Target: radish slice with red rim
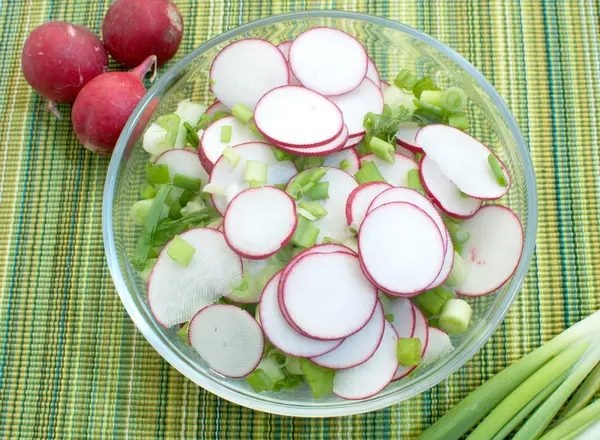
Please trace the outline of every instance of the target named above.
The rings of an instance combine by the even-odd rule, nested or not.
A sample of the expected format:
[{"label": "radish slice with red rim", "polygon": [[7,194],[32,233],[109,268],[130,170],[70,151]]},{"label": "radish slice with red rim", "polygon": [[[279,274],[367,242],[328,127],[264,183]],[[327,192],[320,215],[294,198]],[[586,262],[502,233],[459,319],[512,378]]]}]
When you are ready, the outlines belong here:
[{"label": "radish slice with red rim", "polygon": [[367,70],[366,77],[375,83],[376,86],[381,89],[381,81],[378,69],[377,69],[376,65],[370,57],[369,57],[367,61],[368,61],[368,65]]},{"label": "radish slice with red rim", "polygon": [[264,348],[264,340],[262,331],[256,320],[246,311],[236,306],[227,304],[216,304],[207,307],[198,312],[191,321],[188,332],[189,342],[211,369],[227,377],[236,378],[245,376],[252,372],[261,360]]},{"label": "radish slice with red rim", "polygon": [[289,60],[291,69],[302,85],[319,93],[332,96],[347,93],[357,87],[366,76],[368,68],[368,56],[362,44],[352,36],[340,30],[326,27],[317,27],[308,30],[297,36],[290,47]]},{"label": "radish slice with red rim", "polygon": [[451,273],[454,262],[454,247],[450,237],[449,233],[446,228],[444,232],[446,235],[446,242],[447,244],[444,259],[441,270],[436,279],[430,286],[428,286],[427,290],[432,289],[441,285],[445,282]]},{"label": "radish slice with red rim", "polygon": [[[405,298],[398,298],[392,300],[390,304],[389,311],[393,316],[392,324],[396,330],[399,338],[412,338],[414,335],[416,327],[416,312],[410,300]],[[410,366],[405,366],[399,365],[393,379],[395,381],[409,374],[416,367]]]},{"label": "radish slice with red rim", "polygon": [[478,140],[466,133],[453,127],[439,124],[425,126],[420,129],[416,137],[416,143],[429,157],[437,163],[442,173],[462,191],[469,196],[483,200],[490,200],[497,199],[505,195],[510,187],[510,177],[504,164],[494,155],[495,159],[503,172],[507,185],[505,186],[500,185],[488,161],[489,156],[493,154],[491,150]]},{"label": "radish slice with red rim", "polygon": [[[209,176],[203,167],[198,156],[195,152],[185,149],[170,149],[158,156],[154,162],[157,165],[167,165],[171,182],[173,181],[175,174],[178,174],[200,180],[203,186],[208,182]],[[170,194],[173,199],[178,199],[183,192],[183,189],[174,186]]]},{"label": "radish slice with red rim", "polygon": [[416,145],[415,137],[417,133],[421,127],[417,122],[411,122],[407,121],[400,124],[397,131],[396,136],[396,144],[409,150],[415,153],[423,153],[423,150]]},{"label": "radish slice with red rim", "polygon": [[428,327],[428,341],[427,348],[423,356],[422,364],[426,365],[435,361],[452,352],[454,348],[447,333],[435,327]]},{"label": "radish slice with red rim", "polygon": [[447,247],[449,234],[441,216],[429,200],[414,189],[403,187],[393,187],[383,191],[379,194],[375,196],[372,202],[367,209],[367,213],[378,207],[391,202],[406,202],[414,205],[423,210],[436,224],[442,237],[444,247],[444,251]]},{"label": "radish slice with red rim", "polygon": [[[256,134],[232,116],[226,116],[214,122],[208,126],[202,135],[198,151],[199,157],[203,165],[207,170],[212,171],[213,166],[221,156],[226,147],[231,147],[245,143],[252,142],[259,142],[263,140],[260,136]],[[231,136],[228,142],[221,142],[221,132],[223,127],[231,126]]]},{"label": "radish slice with red rim", "polygon": [[231,109],[226,106],[221,102],[215,99],[215,100],[211,106],[204,112],[212,118],[214,118],[215,114],[218,112],[226,112],[230,113]]},{"label": "radish slice with red rim", "polygon": [[334,378],[333,392],[339,397],[350,400],[355,400],[367,398],[376,394],[386,387],[391,381],[398,367],[398,361],[396,355],[396,349],[398,338],[396,331],[392,325],[386,321],[384,333],[380,345],[368,361],[358,366],[337,372]]},{"label": "radish slice with red rim", "polygon": [[393,163],[389,163],[377,157],[373,154],[369,154],[361,157],[361,162],[370,161],[374,162],[384,179],[393,186],[407,186],[407,175],[410,170],[419,168],[418,167],[417,163],[413,160],[401,154],[395,153],[394,161]]},{"label": "radish slice with red rim", "polygon": [[467,276],[464,282],[457,289],[458,294],[466,296],[479,296],[492,293],[498,289],[512,276],[518,265],[523,251],[524,237],[523,229],[520,221],[514,212],[508,208],[500,205],[488,205],[483,207],[470,219],[464,221],[460,228],[470,234],[469,241],[463,245],[461,256],[466,266]]},{"label": "radish slice with red rim", "polygon": [[[289,65],[289,50],[293,41],[291,39],[290,41],[286,41],[277,45],[277,48],[281,51]],[[293,73],[290,68],[290,85],[301,85],[300,83]]]},{"label": "radish slice with red rim", "polygon": [[413,296],[424,290],[437,278],[443,263],[445,251],[441,234],[437,225],[423,210],[412,204],[404,202],[395,202],[383,205],[370,211],[363,221],[358,236],[359,255],[368,278],[382,290],[391,294],[405,296]]},{"label": "radish slice with red rim", "polygon": [[360,160],[358,155],[355,150],[351,149],[345,149],[338,152],[332,153],[324,157],[324,166],[329,167],[341,168],[343,160],[347,162],[347,167],[342,170],[353,176],[360,168]]},{"label": "radish slice with red rim", "polygon": [[424,154],[419,164],[419,169],[421,181],[424,189],[432,200],[438,207],[441,211],[450,216],[456,218],[464,219],[472,217],[480,208],[482,204],[481,200],[469,197],[464,197],[458,187],[447,178],[442,172],[436,162]]},{"label": "radish slice with red rim", "polygon": [[421,354],[422,358],[425,354],[429,343],[429,329],[425,315],[423,313],[416,305],[412,304],[415,314],[415,329],[412,337],[420,340],[422,345]]},{"label": "radish slice with red rim", "polygon": [[363,135],[362,135],[354,137],[350,137],[342,149],[344,150],[348,149],[352,149],[357,146],[363,141],[365,136]]},{"label": "radish slice with red rim", "polygon": [[290,72],[287,61],[279,49],[268,41],[259,39],[244,39],[232,43],[226,47],[217,55],[212,64],[210,72],[211,90],[218,100],[231,109],[235,104],[241,104],[253,110],[260,98],[270,90],[280,86],[288,85]]},{"label": "radish slice with red rim", "polygon": [[242,280],[242,265],[240,257],[229,248],[222,233],[208,228],[195,228],[184,232],[178,235],[196,250],[189,264],[185,267],[166,254],[171,242],[167,243],[159,255],[148,280],[147,298],[152,314],[159,323],[167,328],[183,322],[189,321],[197,311],[213,303],[222,296],[231,292],[232,288]]},{"label": "radish slice with red rim", "polygon": [[281,293],[284,306],[289,317],[305,334],[322,339],[339,339],[355,334],[367,324],[373,314],[377,300],[377,291],[363,275],[357,257],[345,252],[324,253],[312,253],[304,256],[297,261],[282,280]]},{"label": "radish slice with red rim", "polygon": [[275,187],[265,186],[263,187],[246,189],[238,194],[231,202],[226,211],[223,224],[225,237],[228,244],[237,254],[250,259],[264,259],[278,252],[289,240],[295,232],[297,224],[296,206],[294,200],[285,192]]},{"label": "radish slice with red rim", "polygon": [[285,160],[279,162],[274,155],[271,146],[267,144],[258,142],[252,142],[243,144],[233,147],[234,151],[242,157],[239,162],[234,168],[231,164],[225,157],[221,157],[215,164],[210,176],[210,183],[220,186],[226,191],[227,195],[223,196],[211,195],[212,200],[215,207],[219,213],[224,214],[229,203],[233,197],[243,190],[249,187],[249,183],[244,180],[244,176],[247,160],[251,160],[261,162],[267,164],[267,184],[271,185],[280,184],[286,184],[291,178],[297,174],[297,170],[293,162]]},{"label": "radish slice with red rim", "polygon": [[396,145],[396,153],[403,155],[412,160],[416,159],[415,158],[415,153],[397,144]]},{"label": "radish slice with red rim", "polygon": [[392,187],[390,184],[383,182],[371,182],[362,184],[355,188],[349,196],[346,205],[346,218],[348,226],[358,231],[363,220],[373,200],[383,192]]},{"label": "radish slice with red rim", "polygon": [[297,148],[276,144],[277,147],[294,155],[311,156],[324,156],[343,149],[348,141],[348,129],[345,124],[342,132],[333,140],[323,145],[313,147]]},{"label": "radish slice with red rim", "polygon": [[391,85],[387,82],[382,80],[381,79],[380,88],[382,92],[382,93],[386,93],[385,92],[390,86]]},{"label": "radish slice with red rim", "polygon": [[351,336],[345,338],[341,345],[333,350],[323,355],[310,358],[315,363],[323,367],[338,370],[351,368],[366,362],[375,352],[380,343],[383,336],[385,325],[385,319],[382,308],[380,303],[377,303],[376,309],[368,323],[358,332]]},{"label": "radish slice with red rim", "polygon": [[266,285],[261,297],[259,306],[260,322],[266,337],[276,347],[282,351],[290,355],[300,357],[309,357],[322,355],[335,349],[343,342],[343,339],[337,340],[322,341],[309,338],[295,331],[287,322],[280,310],[278,300],[278,288],[282,272],[278,272]]},{"label": "radish slice with red rim", "polygon": [[345,94],[330,97],[331,101],[336,104],[343,114],[344,122],[348,127],[351,138],[365,134],[365,130],[363,123],[365,115],[369,112],[379,114],[383,112],[384,105],[383,96],[378,86],[370,78],[365,78],[361,84],[353,90]]}]

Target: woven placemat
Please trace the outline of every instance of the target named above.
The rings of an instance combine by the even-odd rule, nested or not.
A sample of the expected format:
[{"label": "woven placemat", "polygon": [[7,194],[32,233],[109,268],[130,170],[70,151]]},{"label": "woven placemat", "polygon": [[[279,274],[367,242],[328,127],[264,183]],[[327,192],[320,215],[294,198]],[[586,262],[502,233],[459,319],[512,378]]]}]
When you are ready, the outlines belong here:
[{"label": "woven placemat", "polygon": [[205,40],[250,20],[295,10],[331,8],[370,13],[406,23],[429,34],[456,49],[488,77],[514,112],[531,149],[537,176],[540,214],[537,247],[527,279],[507,318],[483,349],[465,366],[440,385],[410,401],[369,414],[333,419],[297,419],[267,415],[236,406],[196,387],[161,359],[132,325],[114,289],[105,261],[101,229],[102,189],[109,159],[94,155],[80,147],[71,129],[69,107],[61,106],[63,120],[56,120],[45,109],[44,102],[29,88],[20,72],[20,50],[29,31],[47,20],[68,20],[98,31],[109,0],[10,0],[0,3],[0,295],[0,438],[263,439],[344,438],[365,439],[412,438],[480,383],[529,350],[600,307],[599,223],[600,161],[598,156],[600,91],[599,9],[595,1],[389,1],[303,1],[177,0],[187,26],[178,59]]}]

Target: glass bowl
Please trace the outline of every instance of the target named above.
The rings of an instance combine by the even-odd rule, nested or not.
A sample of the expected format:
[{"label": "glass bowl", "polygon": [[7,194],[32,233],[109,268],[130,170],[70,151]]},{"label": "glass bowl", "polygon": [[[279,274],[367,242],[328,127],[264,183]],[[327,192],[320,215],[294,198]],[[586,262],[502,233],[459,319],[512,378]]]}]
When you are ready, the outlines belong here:
[{"label": "glass bowl", "polygon": [[[402,24],[384,19],[362,14],[337,11],[319,11],[294,13],[266,18],[233,29],[203,44],[163,75],[151,88],[136,108],[122,133],[111,160],[106,181],[103,206],[103,234],[108,263],[115,286],[127,311],[139,330],[162,357],[188,378],[205,389],[232,402],[261,411],[288,416],[323,417],[348,415],[372,411],[406,400],[436,385],[466,363],[480,348],[501,323],[521,286],[529,266],[534,247],[538,213],[534,174],[530,155],[515,119],[502,99],[486,79],[472,65],[451,49],[434,39]],[[353,35],[362,42],[380,70],[381,78],[390,82],[401,67],[406,67],[418,74],[432,78],[441,87],[453,85],[463,88],[470,98],[468,113],[472,128],[470,132],[492,148],[506,164],[512,177],[512,190],[500,202],[511,207],[522,221],[525,233],[524,254],[513,277],[496,293],[483,297],[468,299],[473,308],[472,322],[468,332],[452,339],[456,348],[452,353],[427,367],[419,369],[412,376],[391,384],[376,396],[359,401],[346,401],[331,395],[315,401],[306,385],[291,391],[276,393],[255,393],[243,379],[229,379],[210,370],[197,353],[176,336],[177,328],[163,329],[152,317],[146,299],[146,285],[138,276],[130,261],[139,231],[130,220],[130,206],[138,197],[148,156],[138,142],[148,121],[175,110],[177,102],[186,98],[209,105],[213,99],[209,93],[209,69],[214,58],[223,47],[236,40],[249,37],[266,39],[276,44],[293,38],[304,30],[316,26],[335,27]]]}]

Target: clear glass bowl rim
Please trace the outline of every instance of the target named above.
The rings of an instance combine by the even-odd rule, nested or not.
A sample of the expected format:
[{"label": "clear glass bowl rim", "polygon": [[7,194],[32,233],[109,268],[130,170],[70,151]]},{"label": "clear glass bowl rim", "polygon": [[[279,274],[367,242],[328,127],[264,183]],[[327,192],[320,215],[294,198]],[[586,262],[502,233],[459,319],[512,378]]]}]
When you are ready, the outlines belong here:
[{"label": "clear glass bowl rim", "polygon": [[[505,102],[481,73],[457,52],[432,37],[404,24],[362,13],[330,10],[298,12],[276,15],[248,23],[223,33],[201,45],[165,73],[149,90],[137,106],[128,121],[118,141],[108,168],[103,198],[102,219],[103,237],[108,266],[115,286],[124,306],[137,328],[160,355],[185,376],[208,391],[237,404],[260,411],[287,416],[314,417],[328,417],[358,414],[380,409],[415,396],[439,383],[461,367],[479,350],[501,323],[520,289],[528,270],[535,246],[538,216],[537,194],[533,164],[527,146],[515,119]],[[170,348],[165,337],[154,331],[135,305],[119,266],[114,237],[113,222],[113,204],[119,169],[128,141],[143,112],[153,98],[198,56],[209,49],[238,35],[264,26],[284,21],[316,18],[350,19],[364,21],[402,32],[434,48],[456,63],[489,95],[508,127],[517,145],[524,166],[528,213],[523,255],[511,284],[511,289],[494,309],[492,314],[484,318],[478,325],[480,331],[472,330],[470,339],[464,340],[460,357],[447,357],[427,374],[411,385],[384,397],[363,401],[343,401],[337,404],[321,405],[317,402],[312,406],[268,402],[245,395],[222,385],[197,372]]]}]

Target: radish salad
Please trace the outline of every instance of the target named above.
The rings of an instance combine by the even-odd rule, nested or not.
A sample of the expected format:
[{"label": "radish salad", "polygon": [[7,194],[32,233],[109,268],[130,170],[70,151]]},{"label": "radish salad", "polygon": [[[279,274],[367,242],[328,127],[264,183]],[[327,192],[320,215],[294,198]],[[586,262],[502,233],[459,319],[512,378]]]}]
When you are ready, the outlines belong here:
[{"label": "radish salad", "polygon": [[521,258],[524,231],[515,212],[495,202],[507,193],[512,183],[506,167],[490,148],[467,133],[466,94],[456,86],[441,90],[431,81],[402,68],[391,85],[381,79],[376,66],[360,42],[338,29],[315,27],[278,46],[262,39],[241,39],[224,48],[215,58],[210,73],[210,88],[216,99],[209,107],[184,99],[174,113],[160,116],[144,131],[143,148],[151,155],[140,200],[131,207],[132,220],[141,227],[132,260],[147,285],[147,301],[156,320],[165,327],[181,326],[180,334],[215,372],[230,378],[244,378],[256,392],[289,390],[307,382],[316,399],[332,393],[344,399],[365,399],[452,351],[451,335],[467,331],[472,311],[466,299],[495,292],[511,277]]}]

